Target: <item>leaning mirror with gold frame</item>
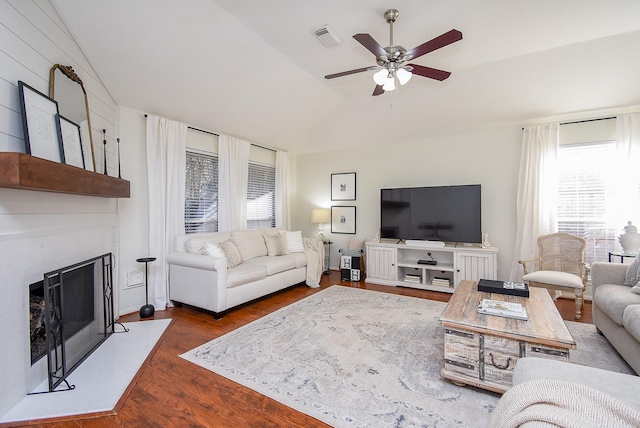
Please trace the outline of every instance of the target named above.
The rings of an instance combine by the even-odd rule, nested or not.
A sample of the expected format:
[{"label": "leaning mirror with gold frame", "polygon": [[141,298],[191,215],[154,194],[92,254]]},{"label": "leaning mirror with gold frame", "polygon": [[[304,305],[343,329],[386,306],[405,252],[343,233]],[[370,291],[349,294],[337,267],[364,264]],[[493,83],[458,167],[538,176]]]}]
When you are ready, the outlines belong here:
[{"label": "leaning mirror with gold frame", "polygon": [[71,66],[56,64],[51,68],[50,75],[50,97],[57,101],[61,117],[63,116],[80,127],[80,135],[85,169],[95,172],[95,160],[94,156],[90,117],[87,94],[82,81],[75,72]]}]

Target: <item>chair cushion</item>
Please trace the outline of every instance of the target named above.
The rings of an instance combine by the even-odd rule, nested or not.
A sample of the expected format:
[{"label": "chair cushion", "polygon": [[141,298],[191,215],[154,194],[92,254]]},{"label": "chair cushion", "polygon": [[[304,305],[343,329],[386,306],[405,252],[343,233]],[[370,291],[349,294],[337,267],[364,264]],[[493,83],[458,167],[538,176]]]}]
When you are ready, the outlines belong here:
[{"label": "chair cushion", "polygon": [[636,305],[628,305],[624,311],[623,318],[623,325],[629,334],[630,334],[638,341],[640,341],[640,304]]},{"label": "chair cushion", "polygon": [[623,285],[632,287],[637,284],[640,280],[640,253],[629,266],[627,269],[623,283]]},{"label": "chair cushion", "polygon": [[534,282],[553,285],[578,289],[582,289],[583,287],[582,279],[576,275],[563,272],[541,270],[527,274],[522,277],[523,280],[529,282]]},{"label": "chair cushion", "polygon": [[617,284],[604,284],[597,287],[594,293],[593,300],[593,304],[595,305],[618,325],[623,326],[623,316],[626,308],[630,305],[640,305],[640,295],[632,293],[629,287]]}]

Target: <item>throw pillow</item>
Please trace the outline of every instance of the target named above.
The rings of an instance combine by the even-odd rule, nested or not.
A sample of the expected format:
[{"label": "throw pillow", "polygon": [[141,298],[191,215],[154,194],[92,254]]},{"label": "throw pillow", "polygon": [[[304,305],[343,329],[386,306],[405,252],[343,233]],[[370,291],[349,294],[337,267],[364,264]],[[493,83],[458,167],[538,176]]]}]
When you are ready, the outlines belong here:
[{"label": "throw pillow", "polygon": [[226,258],[225,254],[224,253],[221,248],[217,245],[207,241],[204,245],[201,251],[201,254],[213,257],[222,258]]},{"label": "throw pillow", "polygon": [[268,256],[278,256],[290,254],[287,245],[286,236],[278,234],[279,235],[267,235],[263,235],[268,252]]},{"label": "throw pillow", "polygon": [[640,280],[640,253],[629,266],[625,274],[625,278],[622,284],[627,286],[632,287],[637,284]]},{"label": "throw pillow", "polygon": [[228,268],[233,268],[237,266],[242,263],[242,259],[239,251],[234,242],[229,240],[229,241],[220,242],[216,245],[222,250],[227,261]]},{"label": "throw pillow", "polygon": [[640,294],[640,282],[631,288],[631,292],[636,294]]},{"label": "throw pillow", "polygon": [[304,252],[304,247],[302,238],[301,231],[284,231],[280,232],[286,237],[287,246],[290,254],[291,253]]}]

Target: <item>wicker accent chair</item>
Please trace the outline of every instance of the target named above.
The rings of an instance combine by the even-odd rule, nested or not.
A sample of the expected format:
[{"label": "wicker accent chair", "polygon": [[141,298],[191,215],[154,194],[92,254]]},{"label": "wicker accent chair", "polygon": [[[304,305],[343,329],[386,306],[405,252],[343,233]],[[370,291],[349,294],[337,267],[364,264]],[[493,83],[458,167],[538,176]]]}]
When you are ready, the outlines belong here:
[{"label": "wicker accent chair", "polygon": [[523,266],[525,274],[522,279],[532,287],[542,287],[552,290],[565,290],[572,291],[575,295],[575,319],[580,319],[583,306],[584,306],[583,295],[591,268],[584,260],[586,245],[585,239],[565,233],[559,232],[538,237],[537,242],[539,249],[539,258],[527,260],[518,260]]}]

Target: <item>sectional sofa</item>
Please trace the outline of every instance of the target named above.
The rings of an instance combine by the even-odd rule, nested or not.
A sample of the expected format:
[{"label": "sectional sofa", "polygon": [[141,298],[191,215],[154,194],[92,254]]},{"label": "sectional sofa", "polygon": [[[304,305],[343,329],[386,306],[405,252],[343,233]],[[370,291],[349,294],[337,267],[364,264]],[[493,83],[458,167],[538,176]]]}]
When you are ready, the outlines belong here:
[{"label": "sectional sofa", "polygon": [[640,294],[633,293],[635,282],[629,285],[623,285],[628,270],[631,265],[616,263],[597,262],[592,265],[591,273],[593,290],[593,300],[592,304],[593,320],[596,327],[635,371],[640,374]]}]

